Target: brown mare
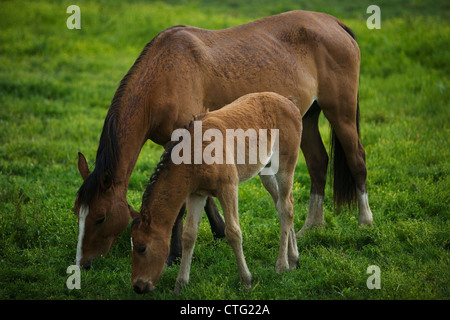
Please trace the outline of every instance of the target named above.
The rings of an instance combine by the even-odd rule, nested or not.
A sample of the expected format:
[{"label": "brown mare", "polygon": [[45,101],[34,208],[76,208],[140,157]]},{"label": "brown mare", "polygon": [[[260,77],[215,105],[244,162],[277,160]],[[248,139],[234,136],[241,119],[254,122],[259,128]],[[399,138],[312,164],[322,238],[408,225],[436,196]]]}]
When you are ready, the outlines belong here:
[{"label": "brown mare", "polygon": [[[360,52],[351,30],[336,18],[320,12],[292,11],[223,30],[210,31],[188,26],[175,26],[161,32],[147,45],[120,84],[106,117],[97,153],[94,172],[90,173],[85,158],[80,154],[78,167],[84,181],[78,192],[74,207],[79,221],[77,263],[85,266],[93,259],[108,252],[117,236],[125,229],[131,216],[138,214],[127,203],[126,195],[131,174],[143,144],[149,139],[163,146],[170,140],[171,132],[187,123],[193,116],[208,110],[215,110],[248,93],[270,91],[296,99],[303,119],[303,137],[301,145],[311,179],[311,192],[308,215],[299,235],[309,228],[324,223],[323,200],[327,173],[328,159],[318,128],[318,116],[322,110],[332,126],[332,149],[334,177],[334,199],[337,205],[359,203],[359,224],[372,224],[372,214],[367,201],[365,152],[359,140],[358,95]],[[181,213],[175,224],[171,246],[171,258],[180,253]],[[224,224],[213,201],[207,200],[211,205],[208,216],[216,227],[219,234]]]},{"label": "brown mare", "polygon": [[[141,293],[153,290],[164,268],[168,254],[171,231],[180,209],[186,200],[187,214],[182,237],[183,252],[175,289],[177,295],[180,291],[182,285],[188,283],[192,256],[204,205],[208,196],[217,197],[223,210],[226,237],[235,254],[240,279],[245,288],[251,288],[251,275],[246,264],[242,247],[242,236],[239,224],[238,209],[238,184],[259,174],[262,182],[271,195],[279,215],[281,232],[279,254],[276,266],[278,272],[295,268],[299,258],[293,224],[293,207],[292,184],[301,139],[302,121],[298,108],[288,99],[275,93],[265,92],[246,95],[219,110],[199,116],[202,127],[196,130],[196,125],[190,125],[187,134],[190,138],[187,142],[189,153],[186,161],[176,163],[172,161],[177,154],[188,152],[184,149],[180,152],[174,145],[165,152],[144,194],[140,218],[136,218],[132,226],[132,284],[135,291]],[[219,133],[214,135],[214,142],[204,137],[213,130]],[[215,158],[206,162],[206,155],[213,153]],[[194,141],[198,138],[203,139],[203,143],[196,146]],[[195,162],[196,155],[202,157]]]}]

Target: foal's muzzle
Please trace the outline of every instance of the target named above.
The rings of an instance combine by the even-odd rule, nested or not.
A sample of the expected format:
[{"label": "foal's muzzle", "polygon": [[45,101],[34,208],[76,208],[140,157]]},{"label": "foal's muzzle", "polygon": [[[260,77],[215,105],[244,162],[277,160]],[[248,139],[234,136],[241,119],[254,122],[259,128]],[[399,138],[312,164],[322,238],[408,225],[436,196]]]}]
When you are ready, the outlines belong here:
[{"label": "foal's muzzle", "polygon": [[144,281],[140,279],[136,281],[133,286],[134,291],[139,294],[143,294],[148,292],[154,289],[154,287],[148,282],[144,282]]}]

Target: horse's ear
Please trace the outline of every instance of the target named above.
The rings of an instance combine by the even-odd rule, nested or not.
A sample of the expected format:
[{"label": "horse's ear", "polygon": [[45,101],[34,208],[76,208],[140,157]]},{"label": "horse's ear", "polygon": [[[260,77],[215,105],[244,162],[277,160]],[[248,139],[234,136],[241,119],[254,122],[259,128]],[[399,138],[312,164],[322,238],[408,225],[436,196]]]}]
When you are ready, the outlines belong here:
[{"label": "horse's ear", "polygon": [[102,173],[100,177],[100,186],[101,186],[103,190],[108,190],[111,186],[113,182],[112,176],[109,171],[106,171]]},{"label": "horse's ear", "polygon": [[78,169],[84,181],[89,176],[90,172],[89,168],[88,167],[86,159],[82,153],[80,152],[78,152]]}]

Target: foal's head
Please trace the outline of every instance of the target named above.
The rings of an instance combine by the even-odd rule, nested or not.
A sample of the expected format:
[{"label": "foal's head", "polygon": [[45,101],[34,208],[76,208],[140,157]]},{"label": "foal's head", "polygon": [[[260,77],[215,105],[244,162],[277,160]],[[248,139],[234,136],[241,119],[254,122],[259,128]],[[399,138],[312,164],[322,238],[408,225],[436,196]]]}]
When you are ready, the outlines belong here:
[{"label": "foal's head", "polygon": [[145,293],[154,289],[164,269],[166,260],[169,254],[169,242],[170,236],[158,229],[154,224],[152,225],[146,216],[142,214],[142,217],[134,219],[131,229],[132,245],[132,281],[133,289],[138,293]]},{"label": "foal's head", "polygon": [[92,260],[104,255],[108,254],[112,246],[120,234],[124,231],[127,226],[131,216],[136,216],[138,213],[129,206],[125,198],[115,186],[109,173],[105,172],[98,177],[89,171],[86,160],[80,152],[78,162],[78,168],[84,182],[75,201],[74,209],[78,219],[79,232],[78,239],[76,263],[81,266],[88,269]]}]

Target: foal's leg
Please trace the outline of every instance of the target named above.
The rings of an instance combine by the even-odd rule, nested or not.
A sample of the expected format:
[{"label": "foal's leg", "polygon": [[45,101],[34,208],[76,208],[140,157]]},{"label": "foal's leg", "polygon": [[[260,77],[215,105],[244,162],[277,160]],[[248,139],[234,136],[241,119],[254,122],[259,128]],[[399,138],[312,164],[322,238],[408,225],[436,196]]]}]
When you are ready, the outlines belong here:
[{"label": "foal's leg", "polygon": [[218,194],[218,198],[222,207],[225,220],[225,234],[228,241],[234,252],[238,267],[238,272],[242,285],[248,290],[251,286],[251,281],[252,277],[250,272],[248,269],[243,252],[242,243],[242,233],[239,225],[238,206],[238,189],[237,185],[230,185],[230,187],[224,189]]},{"label": "foal's leg", "polygon": [[297,233],[297,237],[299,237],[307,230],[316,226],[320,226],[324,224],[324,216],[323,203],[327,172],[328,160],[328,156],[320,135],[318,124],[318,121],[321,110],[317,102],[315,101],[303,118],[303,128],[301,144],[301,148],[304,155],[308,170],[310,175],[311,181],[309,208],[307,216],[304,225],[301,230]]},{"label": "foal's leg", "polygon": [[298,249],[297,244],[297,240],[296,235],[294,229],[294,225],[292,224],[289,235],[288,240],[288,254],[289,270],[292,270],[298,267],[299,257]]},{"label": "foal's leg", "polygon": [[[283,271],[289,269],[295,268],[298,260],[298,252],[294,230],[292,221],[290,227],[287,232],[286,239],[284,237],[286,228],[285,223],[289,223],[289,219],[286,221],[285,215],[286,209],[289,213],[289,204],[286,205],[282,202],[287,201],[292,204],[293,200],[291,193],[289,199],[282,197],[280,199],[279,192],[278,183],[275,175],[260,175],[261,182],[266,189],[271,195],[278,212],[279,212],[279,216],[281,232],[280,249],[276,269],[278,271]],[[294,241],[292,243],[292,235]]]},{"label": "foal's leg", "polygon": [[[186,205],[184,204],[179,213],[173,227],[172,232],[170,248],[170,253],[168,257],[166,262],[169,267],[179,258],[181,258],[182,252],[182,243],[183,221]],[[224,228],[225,230],[225,224],[223,219],[214,201],[211,197],[208,197],[204,208],[211,226],[211,228],[214,238],[216,239],[225,237]]]},{"label": "foal's leg", "polygon": [[194,195],[190,195],[187,200],[187,207],[188,211],[185,223],[182,237],[183,249],[182,257],[174,291],[177,296],[181,291],[183,284],[187,284],[189,281],[189,275],[193,251],[198,232],[198,230],[202,215],[206,197]]},{"label": "foal's leg", "polygon": [[278,187],[277,182],[274,175],[259,175],[262,183],[265,188],[270,194],[272,197],[274,203],[276,204],[278,200]]},{"label": "foal's leg", "polygon": [[293,221],[294,216],[293,205],[292,185],[293,181],[293,175],[296,161],[291,161],[289,166],[287,161],[285,166],[282,164],[276,176],[279,192],[276,207],[279,214],[280,226],[280,246],[278,259],[276,265],[276,271],[279,272],[286,271],[293,268],[297,264],[298,258],[298,253],[296,243],[294,244],[296,240],[294,236]]},{"label": "foal's leg", "polygon": [[276,264],[276,271],[281,272],[289,270],[288,250],[289,238],[293,223],[293,199],[292,193],[287,197],[280,195],[276,207],[279,214],[280,226],[280,242],[279,255]]},{"label": "foal's leg", "polygon": [[[287,249],[280,247],[280,251],[280,255],[284,255],[283,256],[282,260],[284,260],[286,249],[287,251],[288,263],[284,267],[288,266],[289,270],[296,269],[298,262],[298,258],[297,239],[295,235],[293,219],[287,237]],[[263,185],[272,197],[274,203],[276,207],[278,202],[278,197],[279,192],[277,180],[274,175],[259,175],[260,178]],[[290,193],[289,202],[293,204],[292,192]],[[280,215],[280,226],[282,218]],[[294,212],[292,207],[292,214]],[[281,227],[282,230],[285,227]],[[289,208],[286,209],[289,210]]]}]

